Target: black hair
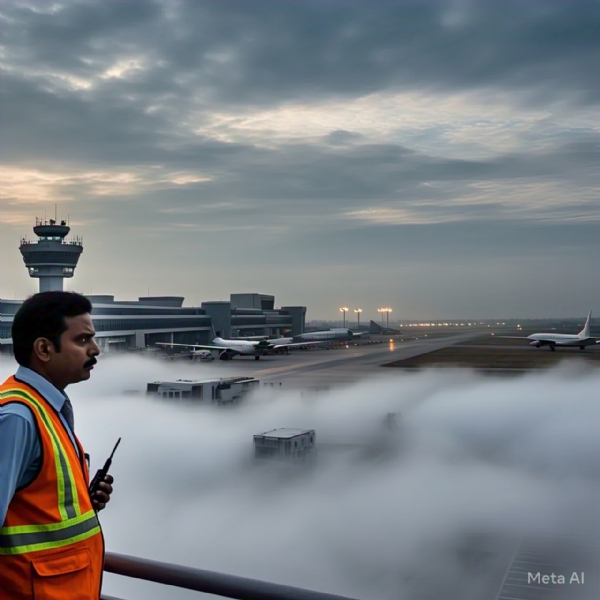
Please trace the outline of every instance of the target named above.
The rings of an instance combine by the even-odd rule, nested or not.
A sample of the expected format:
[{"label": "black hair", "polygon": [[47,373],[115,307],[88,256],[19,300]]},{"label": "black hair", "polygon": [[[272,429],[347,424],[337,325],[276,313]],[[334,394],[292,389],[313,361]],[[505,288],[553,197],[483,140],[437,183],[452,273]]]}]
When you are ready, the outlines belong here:
[{"label": "black hair", "polygon": [[21,305],[14,318],[12,328],[13,353],[18,363],[25,367],[29,366],[31,359],[35,340],[41,337],[46,338],[52,342],[59,353],[60,349],[60,336],[68,328],[64,317],[75,317],[92,312],[92,306],[89,300],[82,295],[73,292],[55,291],[49,291],[36,294],[30,297]]}]

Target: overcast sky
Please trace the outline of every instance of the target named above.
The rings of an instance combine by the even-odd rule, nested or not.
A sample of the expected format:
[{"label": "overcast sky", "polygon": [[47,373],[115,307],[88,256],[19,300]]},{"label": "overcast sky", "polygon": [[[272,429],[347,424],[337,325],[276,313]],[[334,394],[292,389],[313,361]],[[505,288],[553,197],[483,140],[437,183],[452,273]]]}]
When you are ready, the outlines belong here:
[{"label": "overcast sky", "polygon": [[391,306],[397,318],[584,316],[590,308],[600,313],[600,109],[600,3],[592,1],[533,2],[179,1],[72,1],[2,1],[0,8],[1,297],[19,299],[37,290],[37,280],[29,280],[18,250],[20,236],[29,235],[36,216],[69,216],[73,234],[84,236],[84,251],[69,289],[132,299],[148,294],[185,295],[187,305],[244,292],[274,293],[277,305],[306,304],[309,318],[338,318],[340,306],[363,309],[363,319],[377,318],[377,307]]}]

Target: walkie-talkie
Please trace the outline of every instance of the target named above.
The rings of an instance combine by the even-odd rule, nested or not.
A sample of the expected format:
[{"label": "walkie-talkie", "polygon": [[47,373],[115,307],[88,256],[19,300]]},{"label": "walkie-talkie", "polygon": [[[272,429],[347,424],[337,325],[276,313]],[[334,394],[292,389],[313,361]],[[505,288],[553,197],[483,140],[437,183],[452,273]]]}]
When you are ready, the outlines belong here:
[{"label": "walkie-talkie", "polygon": [[111,465],[113,456],[122,438],[119,438],[114,447],[112,452],[110,456],[106,461],[103,467],[97,471],[89,486],[89,491],[90,497],[93,497],[96,492],[98,491],[100,483],[103,482],[106,476]]}]

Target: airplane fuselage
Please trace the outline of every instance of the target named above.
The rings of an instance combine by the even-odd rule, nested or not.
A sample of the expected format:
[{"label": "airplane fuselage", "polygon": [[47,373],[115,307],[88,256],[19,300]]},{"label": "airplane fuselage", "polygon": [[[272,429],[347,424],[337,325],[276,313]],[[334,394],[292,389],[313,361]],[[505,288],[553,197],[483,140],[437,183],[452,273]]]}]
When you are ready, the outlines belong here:
[{"label": "airplane fuselage", "polygon": [[596,339],[591,337],[583,338],[576,336],[578,335],[543,333],[538,333],[527,336],[527,338],[533,341],[531,345],[534,345],[538,347],[545,345],[551,345],[581,347],[596,345]]},{"label": "airplane fuselage", "polygon": [[219,360],[230,360],[237,355],[252,355],[257,360],[264,355],[269,346],[268,342],[260,341],[229,340],[218,337],[209,344],[204,345],[200,344],[157,343],[157,345],[174,347],[181,346],[192,348],[194,352],[203,352],[218,353]]},{"label": "airplane fuselage", "polygon": [[224,349],[219,355],[220,360],[230,360],[235,354],[246,355],[251,355],[258,359],[265,354],[267,347],[265,343],[260,341],[228,340],[218,337],[212,341],[213,347]]},{"label": "airplane fuselage", "polygon": [[233,340],[226,340],[222,338],[218,337],[212,340],[212,345],[217,346],[224,348],[231,348],[241,352],[245,351],[249,353],[254,353],[259,342],[255,341]]}]

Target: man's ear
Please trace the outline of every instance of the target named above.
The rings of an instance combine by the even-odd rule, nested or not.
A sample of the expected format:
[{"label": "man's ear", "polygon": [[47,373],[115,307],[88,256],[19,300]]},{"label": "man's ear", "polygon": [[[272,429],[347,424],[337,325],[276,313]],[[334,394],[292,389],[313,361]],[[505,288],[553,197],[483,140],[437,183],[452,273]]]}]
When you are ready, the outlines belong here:
[{"label": "man's ear", "polygon": [[52,341],[44,337],[40,337],[35,340],[33,344],[33,355],[37,357],[41,361],[45,363],[51,359],[51,355],[57,351]]}]

